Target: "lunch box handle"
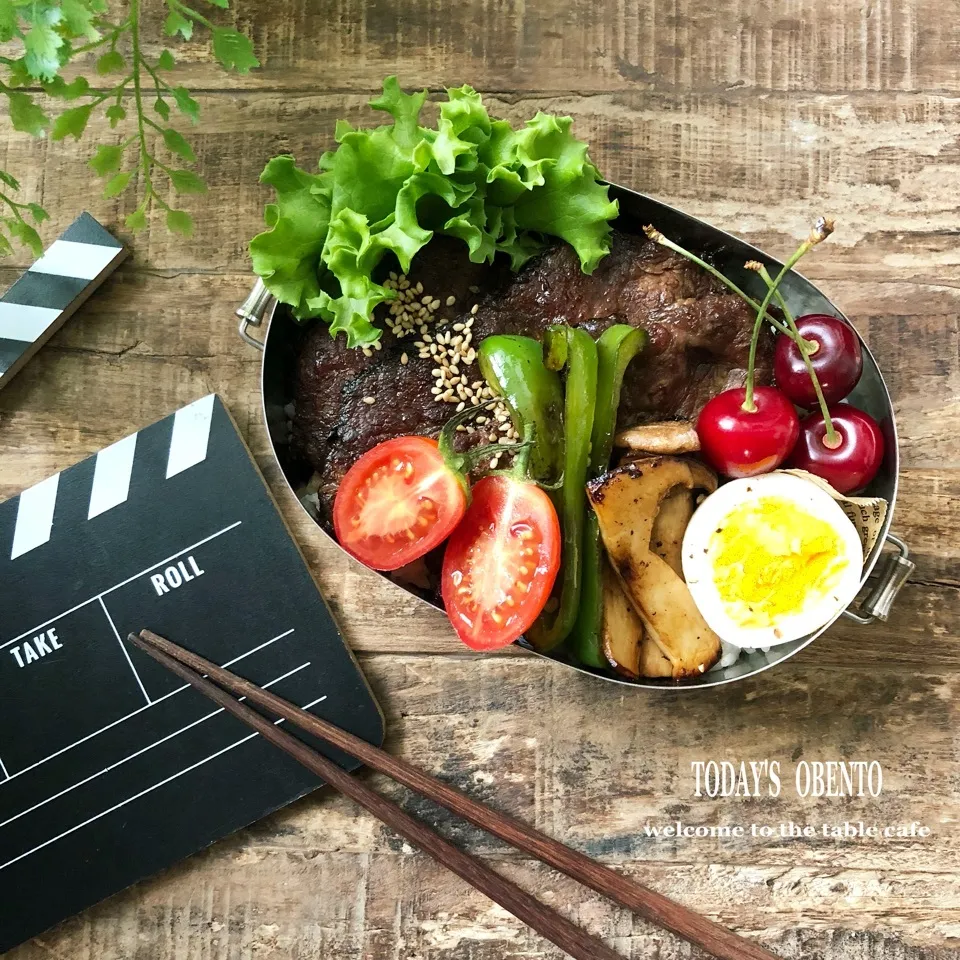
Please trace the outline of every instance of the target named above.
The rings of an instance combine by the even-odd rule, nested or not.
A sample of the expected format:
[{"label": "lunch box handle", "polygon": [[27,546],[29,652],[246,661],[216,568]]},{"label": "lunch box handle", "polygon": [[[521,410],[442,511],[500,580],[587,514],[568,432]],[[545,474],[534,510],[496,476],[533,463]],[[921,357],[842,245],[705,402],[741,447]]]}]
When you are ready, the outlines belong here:
[{"label": "lunch box handle", "polygon": [[887,620],[893,604],[900,590],[916,566],[909,558],[909,551],[906,544],[895,535],[887,533],[885,540],[896,548],[896,552],[888,554],[883,562],[875,584],[869,593],[860,604],[858,613],[848,608],[842,614],[848,618],[862,624],[868,624],[878,619],[882,621]]},{"label": "lunch box handle", "polygon": [[265,319],[271,317],[277,305],[277,300],[267,289],[259,277],[250,293],[235,313],[240,320],[238,331],[240,336],[245,342],[261,351],[264,351],[264,343],[251,335],[248,327],[260,327]]}]

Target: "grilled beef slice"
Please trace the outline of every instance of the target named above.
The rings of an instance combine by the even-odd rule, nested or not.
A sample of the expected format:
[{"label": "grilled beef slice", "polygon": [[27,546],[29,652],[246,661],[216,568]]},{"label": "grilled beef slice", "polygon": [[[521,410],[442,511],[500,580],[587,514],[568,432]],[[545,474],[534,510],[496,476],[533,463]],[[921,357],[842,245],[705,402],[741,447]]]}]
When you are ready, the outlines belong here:
[{"label": "grilled beef slice", "polygon": [[[574,250],[563,243],[553,246],[514,277],[502,269],[469,264],[463,244],[440,239],[432,242],[416,259],[409,278],[444,304],[450,295],[456,296],[456,306],[440,308],[436,334],[469,320],[471,307],[478,303],[472,330],[474,347],[492,333],[515,333],[539,338],[548,325],[563,322],[582,326],[595,336],[614,322],[646,328],[651,340],[647,349],[632,362],[624,381],[619,418],[620,429],[651,420],[695,417],[707,400],[725,387],[743,384],[754,316],[741,300],[693,263],[641,237],[615,232],[611,251],[591,277],[583,274]],[[380,349],[367,358],[362,351],[347,349],[343,338],[332,339],[325,324],[317,323],[309,332],[300,353],[295,396],[294,444],[321,476],[320,501],[328,508],[342,475],[358,457],[381,441],[405,434],[435,435],[456,408],[433,397],[435,360],[418,358],[417,333],[400,340],[385,332]],[[760,383],[771,380],[771,338],[764,338],[757,358]],[[470,293],[470,285],[480,286],[480,293]]]}]

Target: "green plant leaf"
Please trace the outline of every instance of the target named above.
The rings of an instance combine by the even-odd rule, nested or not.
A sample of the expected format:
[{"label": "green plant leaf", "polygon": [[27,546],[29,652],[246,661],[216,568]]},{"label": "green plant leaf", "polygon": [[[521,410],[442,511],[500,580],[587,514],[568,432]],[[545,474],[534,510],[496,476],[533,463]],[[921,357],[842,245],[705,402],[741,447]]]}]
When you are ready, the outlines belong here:
[{"label": "green plant leaf", "polygon": [[153,106],[156,113],[165,121],[169,120],[170,112],[170,107],[164,99],[158,97]]},{"label": "green plant leaf", "polygon": [[81,76],[68,83],[58,76],[51,81],[44,84],[44,91],[49,95],[70,101],[85,96],[89,91],[90,85],[87,79]]},{"label": "green plant leaf", "polygon": [[0,257],[12,255],[13,251],[13,248],[8,237],[0,231]]},{"label": "green plant leaf", "polygon": [[[24,38],[24,63],[27,73],[33,78],[39,80],[52,80],[60,68],[59,52],[65,41],[58,33],[50,21],[49,16],[35,22]],[[53,18],[54,24],[57,18]]]},{"label": "green plant leaf", "polygon": [[36,104],[30,95],[12,90],[8,95],[10,120],[15,130],[38,136],[49,126],[49,119],[41,107]]},{"label": "green plant leaf", "polygon": [[100,38],[100,33],[95,27],[93,22],[96,11],[87,3],[82,0],[61,0],[60,6],[63,17],[62,22],[69,36],[76,38],[83,38],[89,41],[94,41]]},{"label": "green plant leaf", "polygon": [[97,73],[102,76],[112,73],[125,70],[126,66],[126,62],[122,54],[115,50],[111,50],[103,55],[97,60],[96,69]]},{"label": "green plant leaf", "polygon": [[260,62],[254,54],[251,40],[245,35],[233,28],[221,27],[215,27],[212,32],[213,36],[213,53],[217,60],[227,69],[235,69],[238,73],[245,74],[252,68],[260,66]]},{"label": "green plant leaf", "polygon": [[166,128],[163,132],[163,137],[164,143],[168,150],[184,159],[190,163],[196,163],[196,157],[192,147],[186,139],[177,131],[171,128]]},{"label": "green plant leaf", "polygon": [[190,95],[186,88],[179,86],[173,88],[171,92],[177,105],[178,109],[194,123],[198,122],[199,116],[199,104]]},{"label": "green plant leaf", "polygon": [[193,230],[193,218],[185,211],[172,209],[167,211],[166,220],[167,226],[169,230],[187,237],[191,237]]},{"label": "green plant leaf", "polygon": [[115,128],[121,121],[125,119],[127,115],[127,111],[121,104],[117,103],[107,108],[106,115],[110,122],[111,128]]},{"label": "green plant leaf", "polygon": [[10,220],[8,225],[11,235],[15,237],[32,251],[34,255],[39,257],[43,251],[43,246],[40,236],[34,228],[21,220]]},{"label": "green plant leaf", "polygon": [[171,9],[164,22],[164,33],[168,36],[173,36],[178,33],[186,40],[190,40],[193,33],[193,23],[178,12]]},{"label": "green plant leaf", "polygon": [[170,170],[168,174],[175,190],[179,193],[184,193],[199,194],[206,193],[208,188],[206,182],[194,172],[186,170]]},{"label": "green plant leaf", "polygon": [[17,31],[18,23],[17,12],[11,0],[0,0],[0,43],[8,42],[13,39]]},{"label": "green plant leaf", "polygon": [[9,74],[7,80],[8,85],[12,87],[18,87],[31,86],[35,83],[35,79],[31,76],[26,64],[26,57],[21,57],[8,65]]},{"label": "green plant leaf", "polygon": [[136,232],[147,227],[147,219],[143,208],[139,208],[126,216],[125,221],[126,227],[132,231]]},{"label": "green plant leaf", "polygon": [[104,197],[109,198],[113,198],[124,192],[128,186],[132,175],[132,171],[125,171],[115,175],[112,179],[107,182],[103,192]]},{"label": "green plant leaf", "polygon": [[61,140],[70,135],[79,140],[85,129],[92,110],[92,103],[66,110],[57,117],[53,124],[51,138],[56,141]]},{"label": "green plant leaf", "polygon": [[0,181],[15,191],[20,189],[20,183],[10,174],[4,170],[0,170]]},{"label": "green plant leaf", "polygon": [[162,70],[168,71],[173,69],[175,66],[175,58],[172,52],[168,49],[164,49],[159,56],[157,63],[157,67]]},{"label": "green plant leaf", "polygon": [[219,7],[223,9],[229,9],[229,0],[207,0],[210,4]]},{"label": "green plant leaf", "polygon": [[27,206],[35,220],[38,224],[50,218],[48,214],[43,207],[36,203],[29,203]]},{"label": "green plant leaf", "polygon": [[123,147],[119,145],[113,145],[101,144],[94,155],[87,164],[100,176],[111,174],[118,170],[122,161],[123,153]]}]

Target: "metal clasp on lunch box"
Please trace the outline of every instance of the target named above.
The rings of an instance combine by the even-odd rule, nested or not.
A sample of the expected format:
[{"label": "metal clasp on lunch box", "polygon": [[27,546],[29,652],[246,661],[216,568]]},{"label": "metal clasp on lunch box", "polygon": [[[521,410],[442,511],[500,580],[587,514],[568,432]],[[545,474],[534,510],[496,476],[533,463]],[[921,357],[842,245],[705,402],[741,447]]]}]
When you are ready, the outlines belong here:
[{"label": "metal clasp on lunch box", "polygon": [[249,326],[260,327],[265,319],[270,319],[277,305],[277,300],[267,289],[262,280],[258,278],[252,290],[241,306],[234,312],[240,319],[238,330],[240,336],[248,344],[262,351],[264,351],[264,342],[255,338],[249,333]]},{"label": "metal clasp on lunch box", "polygon": [[916,567],[910,559],[907,545],[899,538],[889,532],[884,539],[896,548],[897,552],[888,554],[884,559],[874,586],[861,603],[857,613],[848,608],[843,615],[862,624],[868,624],[877,619],[886,621],[899,591]]}]

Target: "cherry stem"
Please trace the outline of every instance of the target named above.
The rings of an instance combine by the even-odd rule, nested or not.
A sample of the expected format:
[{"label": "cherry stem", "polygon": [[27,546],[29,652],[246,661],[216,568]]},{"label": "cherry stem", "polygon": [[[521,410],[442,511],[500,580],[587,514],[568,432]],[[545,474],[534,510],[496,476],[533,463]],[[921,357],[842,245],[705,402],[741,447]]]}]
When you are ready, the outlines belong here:
[{"label": "cherry stem", "polygon": [[[799,246],[785,263],[775,279],[768,288],[767,293],[759,307],[751,339],[749,355],[745,397],[742,409],[750,413],[756,412],[756,406],[754,402],[754,391],[756,356],[763,320],[769,305],[786,275],[801,258],[812,248],[829,237],[834,228],[832,221],[820,217],[808,236]],[[747,268],[755,270],[761,265],[754,261],[746,263]]]},{"label": "cherry stem", "polygon": [[[725,285],[730,291],[738,296],[755,311],[759,310],[759,304],[713,265],[687,250],[652,226],[644,226],[644,231],[649,238],[660,245],[675,252],[701,267]],[[774,317],[768,314],[766,318],[777,330],[799,343],[797,336],[789,327]],[[805,341],[811,347],[811,355],[820,346],[814,341]]]},{"label": "cherry stem", "polygon": [[[806,341],[798,338],[797,345],[814,388],[826,428],[826,433],[823,443],[829,449],[837,449],[841,443],[841,439],[833,425],[817,374],[809,358],[814,351],[810,351],[806,346]],[[780,308],[789,326],[799,338],[799,332],[795,319],[780,292],[777,288],[774,292]],[[766,268],[762,264],[757,271],[769,288],[773,288],[773,282]]]}]

